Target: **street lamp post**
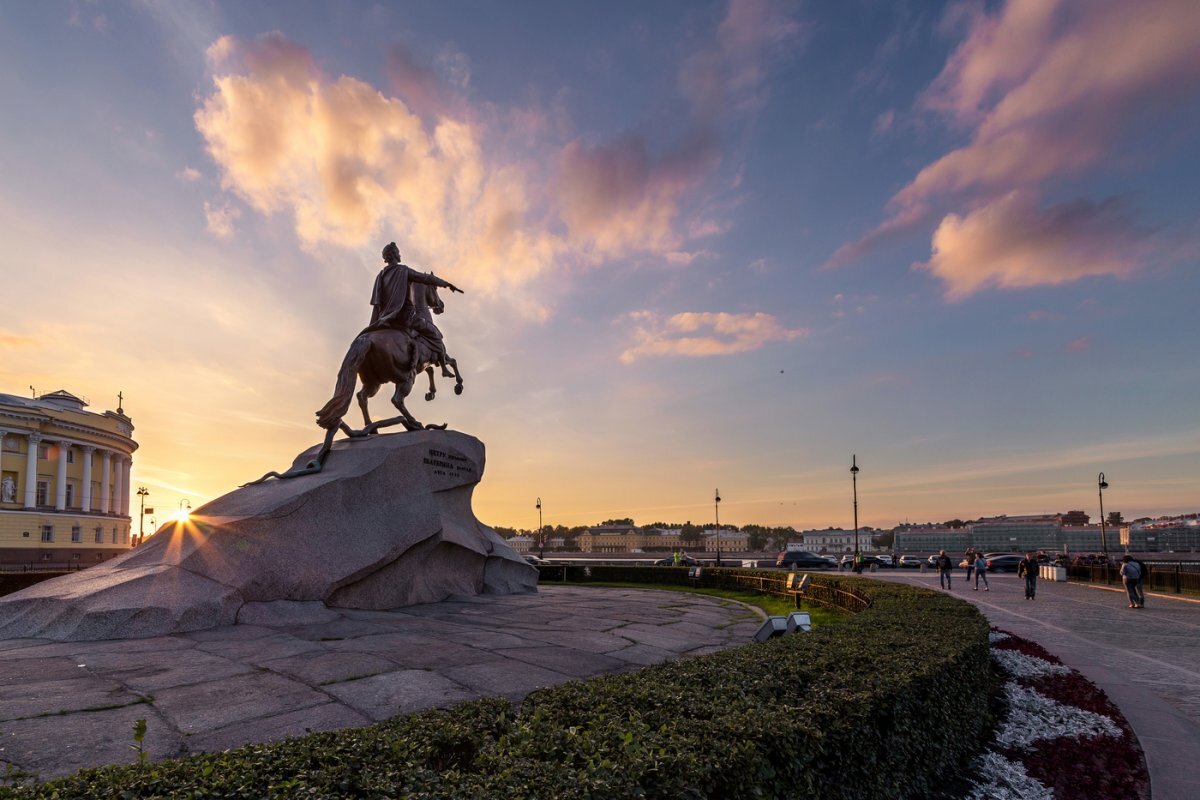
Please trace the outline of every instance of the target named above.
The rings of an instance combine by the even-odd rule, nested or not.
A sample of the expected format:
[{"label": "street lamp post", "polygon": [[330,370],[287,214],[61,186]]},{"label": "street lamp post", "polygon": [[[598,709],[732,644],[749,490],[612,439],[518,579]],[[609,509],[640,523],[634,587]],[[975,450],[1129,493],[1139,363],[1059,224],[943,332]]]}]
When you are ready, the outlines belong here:
[{"label": "street lamp post", "polygon": [[716,534],[717,550],[716,563],[719,568],[721,565],[721,534],[719,522],[719,504],[721,500],[719,493],[719,489],[714,489],[714,510],[716,526]]},{"label": "street lamp post", "polygon": [[539,496],[536,501],[536,509],[538,510],[539,518],[539,558],[544,558],[545,533],[542,521],[542,502]]},{"label": "street lamp post", "polygon": [[859,553],[859,531],[857,515],[857,503],[856,480],[859,469],[856,464],[856,455],[852,455],[852,466],[850,470],[852,477],[854,524],[855,543],[854,548],[855,560],[856,564]]},{"label": "street lamp post", "polygon": [[144,539],[145,504],[145,498],[150,494],[146,487],[139,487],[136,493],[139,497],[140,503],[139,526],[138,544],[139,546]]},{"label": "street lamp post", "polygon": [[1098,477],[1098,492],[1099,496],[1102,540],[1102,547],[1106,568],[1108,563],[1108,555],[1106,537],[1106,523],[1103,506],[1103,490],[1109,486],[1105,479],[1105,475],[1102,471]]}]

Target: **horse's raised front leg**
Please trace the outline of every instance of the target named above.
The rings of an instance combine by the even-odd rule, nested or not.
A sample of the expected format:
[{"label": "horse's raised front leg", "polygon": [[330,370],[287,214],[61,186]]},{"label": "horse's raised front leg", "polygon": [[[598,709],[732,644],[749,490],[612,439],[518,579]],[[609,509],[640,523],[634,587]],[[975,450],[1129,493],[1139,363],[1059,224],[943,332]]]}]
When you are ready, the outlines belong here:
[{"label": "horse's raised front leg", "polygon": [[[443,365],[443,374],[447,377],[453,377],[456,381],[454,390],[456,395],[461,395],[463,390],[463,381],[459,372],[456,360],[446,355]],[[446,364],[450,365],[453,371],[452,373],[446,370]]]},{"label": "horse's raised front leg", "polygon": [[434,380],[434,374],[432,365],[425,367],[425,371],[428,377],[429,383],[429,390],[425,396],[426,401],[432,401],[436,394],[436,388]]}]

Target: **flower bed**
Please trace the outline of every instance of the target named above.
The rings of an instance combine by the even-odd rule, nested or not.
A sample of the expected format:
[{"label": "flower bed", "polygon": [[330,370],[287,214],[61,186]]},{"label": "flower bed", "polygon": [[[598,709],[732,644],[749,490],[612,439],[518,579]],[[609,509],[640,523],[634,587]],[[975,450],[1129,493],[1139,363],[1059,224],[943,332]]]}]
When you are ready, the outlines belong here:
[{"label": "flower bed", "polygon": [[1149,778],[1142,751],[1125,718],[1100,689],[1035,643],[995,629],[991,634],[993,659],[1008,678],[1004,686],[1006,713],[995,733],[991,749],[975,762],[972,771],[977,781],[966,797],[970,800],[1124,800],[1149,796]]}]

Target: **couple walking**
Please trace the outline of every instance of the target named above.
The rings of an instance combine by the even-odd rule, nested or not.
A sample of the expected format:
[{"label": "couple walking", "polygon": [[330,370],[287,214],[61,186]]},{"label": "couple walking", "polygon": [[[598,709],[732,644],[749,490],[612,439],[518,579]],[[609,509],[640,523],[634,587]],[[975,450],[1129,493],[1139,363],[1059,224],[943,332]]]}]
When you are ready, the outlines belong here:
[{"label": "couple walking", "polygon": [[[967,579],[969,584],[971,576],[971,571],[974,571],[975,581],[974,590],[978,591],[979,582],[982,578],[984,585],[984,591],[990,591],[986,575],[986,561],[981,554],[968,554],[968,570]],[[939,584],[942,589],[952,590],[952,576],[953,562],[943,549],[935,559],[935,565],[939,575]]]}]

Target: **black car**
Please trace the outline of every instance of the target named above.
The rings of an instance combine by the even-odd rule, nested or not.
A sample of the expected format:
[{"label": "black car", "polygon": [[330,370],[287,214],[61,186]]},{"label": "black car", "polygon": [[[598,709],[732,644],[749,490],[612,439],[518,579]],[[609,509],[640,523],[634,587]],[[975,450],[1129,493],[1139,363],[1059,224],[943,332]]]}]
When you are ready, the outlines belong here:
[{"label": "black car", "polygon": [[831,569],[837,567],[836,562],[813,553],[804,551],[786,551],[780,555],[776,562],[776,567],[804,569]]},{"label": "black car", "polygon": [[[883,560],[876,556],[872,555],[863,555],[862,560],[863,570],[870,570],[873,564],[879,568],[886,567],[891,568],[892,564]],[[847,555],[842,558],[840,564],[840,569],[853,569],[853,555]]]},{"label": "black car", "polygon": [[1019,562],[1023,560],[1024,556],[1017,554],[1003,554],[986,559],[987,569],[988,572],[1016,572]]},{"label": "black car", "polygon": [[[688,567],[700,566],[700,562],[689,556],[683,556],[678,565]],[[655,566],[676,566],[673,556],[657,560],[654,563]]]}]

